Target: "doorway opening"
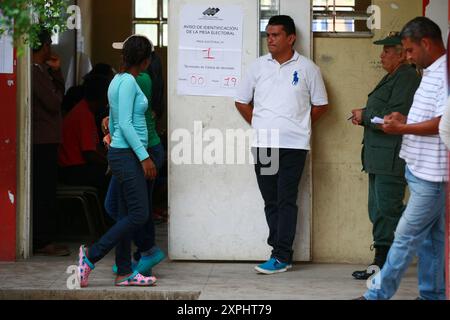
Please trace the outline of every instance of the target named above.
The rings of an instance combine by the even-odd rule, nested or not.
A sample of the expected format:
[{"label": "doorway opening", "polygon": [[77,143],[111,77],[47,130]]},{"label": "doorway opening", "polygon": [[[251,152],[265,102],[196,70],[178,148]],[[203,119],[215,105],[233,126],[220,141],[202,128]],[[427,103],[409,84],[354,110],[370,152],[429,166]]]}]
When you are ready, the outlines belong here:
[{"label": "doorway opening", "polygon": [[[154,68],[148,70],[153,81],[153,91],[160,94],[152,97],[152,107],[156,114],[156,131],[167,153],[167,97],[166,93],[167,65],[167,32],[168,0],[128,0],[124,1],[88,0],[72,0],[69,4],[79,6],[81,14],[81,28],[77,30],[69,30],[59,34],[53,34],[51,49],[52,53],[58,56],[61,64],[60,71],[63,79],[62,88],[63,96],[59,111],[62,117],[61,128],[62,135],[56,152],[52,149],[52,157],[42,152],[38,136],[43,133],[32,129],[31,138],[32,151],[31,156],[32,169],[31,174],[32,187],[31,204],[31,230],[28,242],[31,249],[42,233],[38,229],[40,214],[37,210],[53,212],[50,216],[46,212],[43,225],[50,229],[52,243],[68,245],[73,254],[77,244],[96,241],[114,222],[104,210],[104,200],[108,184],[107,164],[103,168],[97,165],[95,174],[90,171],[72,171],[68,177],[61,145],[67,141],[67,118],[71,117],[85,97],[87,79],[99,73],[108,77],[110,72],[115,73],[120,70],[121,62],[120,52],[112,48],[112,42],[122,41],[132,33],[145,34],[154,43]],[[152,215],[158,230],[162,230],[162,235],[167,234],[167,156],[159,174],[153,195],[153,206]],[[108,115],[107,104],[94,113],[97,145],[96,149],[105,158],[107,152],[103,144],[102,120]],[[106,188],[82,182],[89,180],[99,180],[106,172]],[[32,76],[31,87],[32,92],[38,88],[36,81]],[[36,129],[35,123],[38,117],[34,116],[31,124]],[[80,121],[88,122],[86,117],[78,116]],[[42,125],[42,132],[49,128]],[[42,168],[45,161],[47,168]],[[73,135],[79,134],[75,130]],[[52,78],[54,85],[56,79]],[[100,178],[91,179],[96,176]]]}]

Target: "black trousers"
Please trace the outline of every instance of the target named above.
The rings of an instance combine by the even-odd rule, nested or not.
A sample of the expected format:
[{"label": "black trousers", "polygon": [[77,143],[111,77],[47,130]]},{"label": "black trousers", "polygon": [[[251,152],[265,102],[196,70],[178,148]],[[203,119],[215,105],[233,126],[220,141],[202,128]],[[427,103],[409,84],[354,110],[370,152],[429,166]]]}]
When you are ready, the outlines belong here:
[{"label": "black trousers", "polygon": [[57,158],[58,144],[33,144],[32,166],[33,218],[33,244],[34,250],[44,247],[54,241],[57,226],[56,219],[56,199],[57,177]]},{"label": "black trousers", "polygon": [[[307,150],[289,149],[269,149],[259,148],[253,150],[256,161],[255,169],[259,188],[265,203],[265,210],[266,218],[269,228],[269,233],[268,244],[273,248],[271,257],[285,263],[292,263],[293,252],[292,248],[296,232],[298,209],[297,202],[299,185],[308,152]],[[267,173],[269,167],[276,167],[275,161],[279,161],[278,170],[273,174]],[[265,155],[269,158],[274,157],[268,162]],[[280,156],[275,156],[277,150]]]}]

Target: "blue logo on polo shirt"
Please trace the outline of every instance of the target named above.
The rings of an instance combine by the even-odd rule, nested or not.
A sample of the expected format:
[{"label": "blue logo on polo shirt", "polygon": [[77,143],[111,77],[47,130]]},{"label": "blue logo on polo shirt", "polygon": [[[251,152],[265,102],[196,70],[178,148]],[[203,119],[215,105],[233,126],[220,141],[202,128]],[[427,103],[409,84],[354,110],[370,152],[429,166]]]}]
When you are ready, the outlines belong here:
[{"label": "blue logo on polo shirt", "polygon": [[296,70],[293,75],[293,80],[292,84],[295,86],[297,85],[299,81],[298,73]]}]

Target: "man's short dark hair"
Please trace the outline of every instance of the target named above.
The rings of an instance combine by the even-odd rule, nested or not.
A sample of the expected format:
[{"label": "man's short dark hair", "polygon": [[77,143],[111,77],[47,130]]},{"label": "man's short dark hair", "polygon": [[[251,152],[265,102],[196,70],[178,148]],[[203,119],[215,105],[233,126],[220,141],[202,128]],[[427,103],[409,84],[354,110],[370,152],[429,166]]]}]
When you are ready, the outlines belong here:
[{"label": "man's short dark hair", "polygon": [[420,42],[422,39],[427,38],[432,40],[436,42],[443,42],[441,29],[435,22],[428,18],[424,17],[417,17],[412,20],[405,25],[401,33],[401,38],[404,39],[408,38],[412,41],[416,43]]},{"label": "man's short dark hair", "polygon": [[284,15],[278,15],[270,18],[268,25],[273,25],[271,26],[279,25],[283,26],[283,27],[285,31],[288,36],[293,34],[296,35],[296,28],[295,24],[293,20],[290,16]]},{"label": "man's short dark hair", "polygon": [[37,52],[40,51],[45,44],[51,45],[52,44],[52,40],[51,38],[52,34],[48,29],[42,28],[39,33],[37,37],[37,39],[39,43],[34,44],[32,50],[33,48],[33,52]]},{"label": "man's short dark hair", "polygon": [[106,97],[110,82],[110,78],[100,75],[94,74],[85,77],[83,85],[84,89],[84,98],[89,101],[100,101]]}]

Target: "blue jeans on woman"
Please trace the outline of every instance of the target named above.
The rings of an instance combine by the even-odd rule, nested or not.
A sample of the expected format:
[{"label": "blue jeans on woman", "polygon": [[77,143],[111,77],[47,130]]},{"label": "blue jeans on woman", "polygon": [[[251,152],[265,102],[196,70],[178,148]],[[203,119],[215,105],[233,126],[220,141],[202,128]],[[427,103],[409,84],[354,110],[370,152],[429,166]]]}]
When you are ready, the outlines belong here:
[{"label": "blue jeans on woman", "polygon": [[[152,216],[152,198],[154,186],[156,180],[146,180],[147,188],[148,218],[145,224],[138,230],[134,234],[132,238],[138,249],[138,251],[134,256],[134,260],[139,260],[141,255],[151,255],[156,248],[155,243],[155,231],[154,222]],[[120,185],[116,177],[112,176],[105,201],[105,207],[106,211],[111,217],[113,219],[117,221],[124,217],[119,205],[121,198]],[[162,144],[157,145],[149,148],[148,152],[158,171],[160,170],[164,162],[165,154]]]},{"label": "blue jeans on woman", "polygon": [[396,230],[394,242],[390,250],[384,267],[372,280],[373,287],[366,292],[364,296],[367,300],[383,300],[392,298],[399,287],[401,279],[417,253],[418,257],[418,277],[420,298],[426,300],[445,300],[445,210],[446,182],[438,183],[426,181],[415,177],[407,167],[405,176],[406,176],[411,195],[407,207],[400,220]]},{"label": "blue jeans on woman", "polygon": [[120,195],[118,203],[119,212],[121,213],[121,217],[113,227],[96,243],[89,247],[88,258],[94,264],[99,261],[116,246],[116,263],[118,267],[118,275],[127,275],[132,273],[131,262],[131,242],[134,234],[144,226],[148,222],[149,210],[147,184],[141,163],[132,149],[126,149],[110,148],[108,154],[108,161],[114,178],[116,179]]}]

